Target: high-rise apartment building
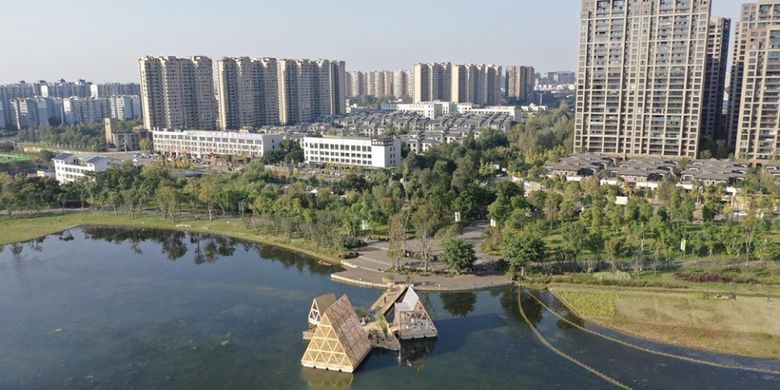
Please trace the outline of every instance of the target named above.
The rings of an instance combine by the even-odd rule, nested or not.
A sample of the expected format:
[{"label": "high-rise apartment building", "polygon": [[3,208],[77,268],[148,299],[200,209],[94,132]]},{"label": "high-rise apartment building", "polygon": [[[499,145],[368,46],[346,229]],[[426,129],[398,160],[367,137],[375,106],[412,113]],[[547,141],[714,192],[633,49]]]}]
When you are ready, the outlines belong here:
[{"label": "high-rise apartment building", "polygon": [[438,100],[449,101],[451,98],[451,91],[452,67],[450,63],[420,63],[413,66],[412,76],[413,78],[413,100],[415,103]]},{"label": "high-rise apartment building", "polygon": [[511,66],[507,68],[506,77],[506,85],[505,87],[507,99],[521,103],[527,102],[531,99],[535,84],[535,71],[533,67],[529,66]]},{"label": "high-rise apartment building", "polygon": [[778,119],[780,80],[777,73],[780,63],[777,59],[780,53],[776,46],[780,43],[780,0],[759,0],[755,2],[742,5],[739,20],[734,31],[734,53],[730,74],[728,114],[729,144],[734,147],[736,156],[755,160],[776,159],[780,158],[778,139],[780,135],[780,123]]},{"label": "high-rise apartment building", "polygon": [[267,125],[275,125],[279,123],[278,78],[277,60],[272,58],[265,58],[251,59],[247,56],[238,58],[224,58],[217,62],[217,75],[219,118],[219,127],[223,130],[235,130],[245,128],[255,128]]},{"label": "high-rise apartment building", "polygon": [[53,82],[40,81],[40,96],[51,98],[66,98],[76,96],[74,97],[86,98],[91,96],[91,88],[93,84],[82,79],[81,79],[76,82],[70,82],[63,79]]},{"label": "high-rise apartment building", "polygon": [[15,84],[0,85],[0,103],[3,107],[3,123],[0,127],[9,128],[14,127],[15,120],[14,120],[11,101],[15,99],[27,98],[31,98],[37,95],[37,84],[32,84],[23,81]]},{"label": "high-rise apartment building", "polygon": [[153,57],[147,56],[139,58],[139,66],[141,85],[142,107],[144,114],[144,126],[148,129],[166,128],[171,129],[214,129],[216,125],[216,108],[214,92],[213,65],[211,59],[201,56],[189,58],[167,57]]},{"label": "high-rise apartment building", "polygon": [[732,147],[736,146],[738,137],[744,78],[746,56],[749,49],[748,44],[751,30],[765,28],[780,23],[780,0],[758,0],[757,2],[742,4],[739,20],[734,31],[734,52],[730,74],[729,94],[727,120],[728,132],[728,144]]},{"label": "high-rise apartment building", "polygon": [[[745,37],[747,50],[744,54],[743,85],[739,115],[735,154],[739,158],[755,160],[775,160],[780,159],[780,24],[774,24],[765,27],[748,29]],[[780,2],[770,12],[780,13]]]},{"label": "high-rise apartment building", "polygon": [[348,91],[348,97],[359,97],[368,95],[367,90],[367,77],[366,72],[358,71],[352,71],[347,73],[348,79],[347,85],[349,86]]},{"label": "high-rise apartment building", "polygon": [[109,117],[109,109],[107,99],[103,98],[94,98],[88,97],[84,98],[76,97],[62,98],[63,108],[63,113],[62,115],[63,123],[70,124],[87,124],[101,121],[105,118]]},{"label": "high-rise apartment building", "polygon": [[108,101],[109,117],[118,120],[130,120],[139,119],[142,117],[141,108],[141,101],[140,96],[134,95],[113,95],[107,98]]},{"label": "high-rise apartment building", "polygon": [[346,88],[345,65],[343,61],[292,59],[279,59],[278,64],[278,78],[279,82],[278,91],[280,124],[286,125],[316,121],[326,116],[342,115],[346,110]]},{"label": "high-rise apartment building", "polygon": [[461,64],[441,63],[415,64],[411,76],[413,87],[413,101],[417,103],[438,100],[459,103],[471,103],[487,105],[497,104],[501,101],[502,71],[501,66],[484,64]]},{"label": "high-rise apartment building", "polygon": [[91,97],[96,98],[107,98],[112,96],[129,95],[135,95],[140,96],[140,85],[136,83],[105,83],[101,84],[91,84],[90,89]]},{"label": "high-rise apartment building", "polygon": [[499,103],[501,94],[501,79],[502,75],[501,66],[480,64],[467,64],[463,65],[453,64],[451,67],[451,74],[450,101],[456,103],[471,103],[483,105],[493,105]]},{"label": "high-rise apartment building", "polygon": [[728,18],[713,16],[709,22],[706,58],[706,72],[704,82],[704,92],[702,110],[701,131],[700,135],[702,144],[709,140],[716,140],[725,139],[723,117],[723,106],[728,54],[728,43],[731,20]]},{"label": "high-rise apartment building", "polygon": [[698,151],[702,112],[706,63],[707,38],[710,15],[710,0],[583,0],[581,12],[580,39],[577,79],[574,149],[616,155],[652,155],[695,158]]},{"label": "high-rise apartment building", "polygon": [[575,84],[576,82],[576,73],[568,71],[553,71],[549,72],[541,73],[538,78],[540,84],[560,85]]},{"label": "high-rise apartment building", "polygon": [[411,80],[409,71],[403,70],[397,70],[392,72],[393,76],[393,96],[397,98],[410,97],[410,92],[409,88]]},{"label": "high-rise apartment building", "polygon": [[9,108],[11,116],[11,125],[18,130],[30,128],[35,129],[51,127],[50,119],[60,120],[61,116],[58,107],[51,98],[38,97],[32,98],[20,98],[11,100]]}]

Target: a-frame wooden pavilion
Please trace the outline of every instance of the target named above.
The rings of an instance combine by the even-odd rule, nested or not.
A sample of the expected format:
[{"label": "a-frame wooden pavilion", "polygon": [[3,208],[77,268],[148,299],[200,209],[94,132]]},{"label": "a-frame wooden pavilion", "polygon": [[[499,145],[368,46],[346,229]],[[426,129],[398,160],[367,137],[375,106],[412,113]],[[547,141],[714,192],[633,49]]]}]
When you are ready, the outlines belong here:
[{"label": "a-frame wooden pavilion", "polygon": [[301,364],[306,367],[353,373],[371,349],[371,343],[346,294],[342,296],[326,309],[322,314],[316,329],[301,360]]}]

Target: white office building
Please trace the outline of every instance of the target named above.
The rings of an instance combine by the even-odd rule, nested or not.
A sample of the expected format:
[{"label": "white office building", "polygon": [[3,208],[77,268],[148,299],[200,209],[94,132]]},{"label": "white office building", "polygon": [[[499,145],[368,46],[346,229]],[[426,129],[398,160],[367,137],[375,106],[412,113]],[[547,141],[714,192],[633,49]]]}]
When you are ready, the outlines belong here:
[{"label": "white office building", "polygon": [[396,166],[401,160],[401,141],[396,138],[376,139],[356,137],[304,137],[303,146],[306,162],[312,164],[327,164],[373,168],[387,168]]},{"label": "white office building", "polygon": [[89,175],[87,174],[107,171],[111,165],[118,165],[122,163],[122,160],[113,159],[95,155],[82,155],[66,153],[61,153],[53,159],[55,171],[55,178],[60,184],[64,184],[77,181]]},{"label": "white office building", "polygon": [[187,154],[199,157],[206,155],[228,155],[252,157],[262,157],[266,152],[280,147],[283,137],[279,134],[266,134],[242,132],[192,130],[178,131],[154,130],[152,134],[154,148],[159,152],[178,155]]}]

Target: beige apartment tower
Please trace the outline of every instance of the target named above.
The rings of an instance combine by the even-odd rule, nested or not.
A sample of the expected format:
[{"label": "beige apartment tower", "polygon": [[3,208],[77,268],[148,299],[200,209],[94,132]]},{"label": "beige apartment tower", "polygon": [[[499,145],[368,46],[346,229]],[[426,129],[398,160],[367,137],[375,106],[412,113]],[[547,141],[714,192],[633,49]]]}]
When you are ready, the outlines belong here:
[{"label": "beige apartment tower", "polygon": [[238,58],[224,58],[217,62],[217,75],[219,118],[219,127],[223,130],[232,130],[258,128],[267,125],[275,125],[279,123],[279,115],[277,61],[272,58],[251,59],[247,56]]},{"label": "beige apartment tower", "polygon": [[345,65],[343,61],[292,59],[281,59],[277,61],[278,77],[279,121],[283,125],[312,122],[327,116],[342,115],[346,110],[346,86]]},{"label": "beige apartment tower", "polygon": [[[757,161],[780,159],[780,23],[764,27],[748,29],[745,35],[748,49],[744,55],[743,83],[735,154],[739,158]],[[780,11],[780,4],[774,11]]]},{"label": "beige apartment tower", "polygon": [[535,87],[535,69],[530,66],[511,66],[507,69],[506,78],[506,94],[508,99],[522,103],[530,100]]},{"label": "beige apartment tower", "polygon": [[779,102],[777,96],[780,91],[777,69],[780,65],[776,58],[780,53],[774,46],[778,46],[778,26],[780,26],[780,0],[760,0],[756,2],[742,4],[739,20],[734,31],[734,53],[730,74],[728,116],[729,144],[734,147],[736,157],[756,160],[779,159],[778,140],[780,130],[777,111]]},{"label": "beige apartment tower", "polygon": [[451,65],[451,96],[450,101],[456,103],[472,103],[482,105],[494,105],[500,103],[501,91],[500,93],[502,72],[500,66],[481,64],[475,64],[455,65]]},{"label": "beige apartment tower", "polygon": [[707,39],[711,5],[709,0],[583,0],[581,12],[580,41],[578,64],[574,146],[575,150],[622,156],[650,155],[693,158],[697,156],[702,115]]},{"label": "beige apartment tower", "polygon": [[451,63],[429,63],[425,64],[421,63],[413,66],[412,76],[413,80],[413,102],[417,103],[422,102],[438,100],[447,101],[451,99]]},{"label": "beige apartment tower", "polygon": [[758,2],[741,4],[740,18],[734,30],[734,52],[730,74],[729,94],[727,122],[728,130],[728,142],[730,147],[735,147],[737,143],[741,113],[740,114],[744,81],[745,64],[748,48],[748,43],[751,30],[765,28],[780,23],[780,0],[759,0]]},{"label": "beige apartment tower", "polygon": [[141,84],[141,99],[144,121],[144,126],[148,129],[166,128],[171,129],[186,129],[191,128],[213,130],[216,124],[216,107],[214,95],[213,66],[211,59],[201,56],[189,58],[144,56],[139,59],[139,68]]}]

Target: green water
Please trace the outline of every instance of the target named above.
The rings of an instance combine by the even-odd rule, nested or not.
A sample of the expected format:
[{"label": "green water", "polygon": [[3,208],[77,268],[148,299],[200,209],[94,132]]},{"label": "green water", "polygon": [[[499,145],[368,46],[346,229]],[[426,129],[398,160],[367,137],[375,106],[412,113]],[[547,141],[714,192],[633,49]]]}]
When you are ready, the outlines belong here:
[{"label": "green water", "polygon": [[328,275],[335,270],[302,256],[270,247],[220,237],[163,231],[86,228],[73,230],[25,244],[4,247],[0,255],[0,389],[132,389],[420,389],[611,388],[608,383],[544,348],[521,320],[518,309],[519,299],[535,324],[555,346],[635,388],[780,388],[778,376],[710,367],[656,356],[611,343],[567,326],[511,288],[474,293],[420,294],[438,325],[440,337],[433,341],[405,344],[401,354],[377,351],[371,353],[355,376],[300,368],[299,361],[306,345],[300,338],[312,297],[327,292],[346,293],[356,307],[367,307],[381,292],[333,283]]}]

